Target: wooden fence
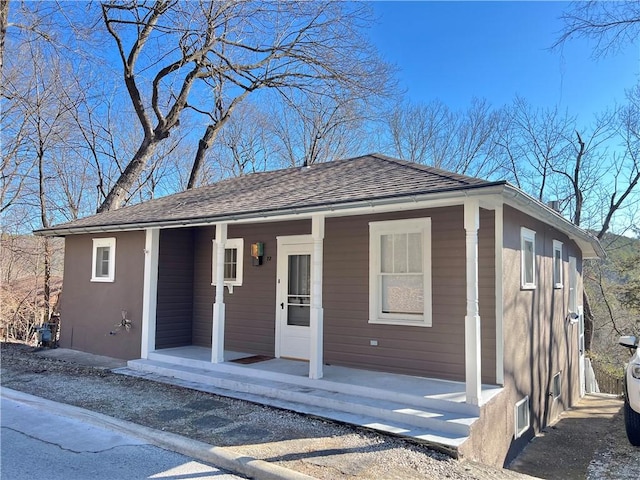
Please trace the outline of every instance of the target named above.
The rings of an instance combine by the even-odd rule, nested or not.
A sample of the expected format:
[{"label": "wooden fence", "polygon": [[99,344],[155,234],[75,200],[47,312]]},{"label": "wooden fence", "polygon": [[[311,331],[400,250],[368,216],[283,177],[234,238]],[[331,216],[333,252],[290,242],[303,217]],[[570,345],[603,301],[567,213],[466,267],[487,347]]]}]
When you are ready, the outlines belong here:
[{"label": "wooden fence", "polygon": [[599,368],[595,362],[593,365],[595,376],[600,392],[618,395],[622,395],[624,391],[623,379],[622,375],[614,375]]}]

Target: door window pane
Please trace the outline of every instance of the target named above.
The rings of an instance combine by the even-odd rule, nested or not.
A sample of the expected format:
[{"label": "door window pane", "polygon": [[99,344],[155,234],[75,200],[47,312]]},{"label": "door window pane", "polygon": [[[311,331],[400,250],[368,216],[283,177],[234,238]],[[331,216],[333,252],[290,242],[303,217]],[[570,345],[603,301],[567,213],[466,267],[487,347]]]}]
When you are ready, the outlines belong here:
[{"label": "door window pane", "polygon": [[308,305],[300,304],[291,304],[291,302],[288,306],[287,324],[291,326],[302,326],[306,327],[310,326],[310,308]]},{"label": "door window pane", "polygon": [[289,295],[310,295],[310,255],[289,255],[289,282],[288,291]]},{"label": "door window pane", "polygon": [[304,326],[308,327],[310,324],[310,278],[311,256],[307,255],[289,255],[288,268],[289,274],[288,283],[287,310],[287,324],[294,326]]}]

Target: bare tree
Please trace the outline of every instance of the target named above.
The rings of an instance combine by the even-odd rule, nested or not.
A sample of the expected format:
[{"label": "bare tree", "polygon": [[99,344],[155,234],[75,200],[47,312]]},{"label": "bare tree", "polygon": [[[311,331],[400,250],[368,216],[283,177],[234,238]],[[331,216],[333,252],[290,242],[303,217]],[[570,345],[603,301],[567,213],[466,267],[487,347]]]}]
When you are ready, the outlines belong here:
[{"label": "bare tree", "polygon": [[553,166],[564,165],[572,150],[571,144],[568,140],[574,129],[575,119],[557,109],[535,109],[522,98],[517,96],[512,105],[505,110],[507,117],[506,128],[500,132],[498,143],[503,153],[514,159],[506,162],[514,167],[513,175],[518,177],[519,186],[543,202],[549,200],[547,191],[553,189]]},{"label": "bare tree", "polygon": [[[594,1],[587,2],[574,2],[562,17],[565,23],[565,27],[553,47],[560,47],[573,38],[587,38],[596,41],[593,51],[595,58],[616,53],[628,45],[636,42],[640,35],[640,3],[636,1],[602,2]],[[618,133],[623,139],[621,152],[612,153],[611,170],[607,179],[608,185],[600,189],[598,198],[601,209],[601,225],[597,233],[598,238],[603,239],[611,227],[613,217],[623,209],[637,203],[638,165],[638,135],[637,124],[638,109],[637,94],[638,84],[628,95],[629,109],[623,108],[619,117],[619,127]],[[585,339],[587,348],[591,348],[591,341],[595,320],[586,291],[584,296],[586,333]],[[611,308],[607,316],[609,321],[614,322]],[[600,290],[604,293],[601,282],[595,280],[595,285],[600,285]],[[637,218],[632,222],[637,225]]]},{"label": "bare tree", "polygon": [[[216,172],[213,177],[205,180],[210,182],[219,177],[238,176],[259,171],[263,171],[275,166],[273,161],[274,153],[274,148],[272,135],[273,117],[266,111],[259,109],[257,105],[248,102],[238,107],[236,113],[221,130],[217,140],[214,145],[213,154],[214,161]],[[210,177],[213,172],[209,172]]]},{"label": "bare tree", "polygon": [[179,124],[183,112],[188,109],[208,119],[193,165],[188,187],[195,185],[204,160],[205,153],[235,109],[247,96],[262,88],[295,89],[318,92],[324,85],[340,82],[358,86],[374,95],[387,85],[389,69],[375,55],[374,51],[358,32],[362,22],[367,21],[365,5],[336,2],[293,2],[248,1],[196,2],[156,1],[157,2],[106,3],[102,5],[103,18],[107,29],[115,41],[124,69],[124,81],[144,135],[137,151],[101,205],[99,211],[118,208],[157,147]]},{"label": "bare tree", "polygon": [[274,141],[277,147],[275,154],[282,166],[306,166],[360,153],[366,137],[366,123],[374,119],[377,106],[367,102],[365,98],[359,98],[356,91],[334,91],[331,95],[297,94],[293,92],[288,95],[284,104],[273,103],[270,115]]},{"label": "bare tree", "polygon": [[485,100],[473,99],[467,110],[453,111],[438,100],[425,105],[416,105],[406,104],[396,107],[388,117],[387,122],[395,153],[405,159],[469,175],[490,177],[502,168],[495,160],[496,136],[502,112],[493,110]]},{"label": "bare tree", "polygon": [[613,181],[608,191],[606,206],[600,229],[597,235],[600,239],[610,229],[613,216],[622,208],[633,204],[637,205],[640,201],[638,193],[640,178],[640,82],[635,87],[629,90],[626,95],[627,103],[617,112],[616,119],[617,133],[622,150],[612,156]]},{"label": "bare tree", "polygon": [[3,69],[3,63],[5,46],[5,42],[6,32],[8,24],[9,0],[0,0],[0,73]]},{"label": "bare tree", "polygon": [[449,108],[440,101],[436,100],[427,104],[421,105],[407,103],[399,105],[390,113],[387,120],[395,154],[406,160],[441,167],[433,157],[434,146],[439,143],[438,139],[446,129],[452,127],[453,115]]},{"label": "bare tree", "polygon": [[573,2],[570,8],[562,16],[565,26],[561,34],[553,46],[558,47],[573,38],[586,38],[595,40],[594,55],[599,56],[616,53],[621,48],[636,41],[640,35],[640,4],[637,0],[617,1],[609,2],[592,0],[581,2]]},{"label": "bare tree", "polygon": [[[3,137],[7,139],[3,144],[2,211],[3,215],[2,232],[13,236],[12,229],[6,220],[27,213],[15,225],[18,234],[30,228],[49,228],[53,221],[76,217],[82,201],[85,176],[79,174],[86,163],[74,153],[75,135],[71,114],[83,100],[75,71],[78,64],[62,60],[53,20],[46,16],[51,10],[38,11],[39,4],[34,11],[22,9],[27,20],[34,19],[22,25],[13,24],[16,35],[11,39],[11,54],[2,71],[3,123]],[[26,297],[34,311],[41,311],[43,319],[48,319],[52,306],[52,261],[54,250],[51,239],[45,237],[35,245],[41,250],[38,256],[38,288],[34,287],[34,297]],[[51,34],[47,33],[46,28],[51,28]]]}]

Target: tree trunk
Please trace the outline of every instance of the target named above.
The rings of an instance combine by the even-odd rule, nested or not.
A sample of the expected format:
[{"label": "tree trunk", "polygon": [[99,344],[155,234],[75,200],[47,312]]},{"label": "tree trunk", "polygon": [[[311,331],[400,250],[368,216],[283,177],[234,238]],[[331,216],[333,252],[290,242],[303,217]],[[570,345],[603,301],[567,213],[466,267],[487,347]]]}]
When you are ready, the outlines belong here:
[{"label": "tree trunk", "polygon": [[[51,268],[51,262],[50,239],[45,236],[43,245],[44,261],[44,277],[43,294],[44,316],[44,321],[48,321],[50,312]],[[39,191],[39,199],[42,228],[50,228],[50,223],[47,214],[46,189],[44,168],[45,154],[44,148],[41,144],[38,154]]]},{"label": "tree trunk", "polygon": [[206,153],[208,149],[212,144],[217,134],[216,124],[209,124],[207,127],[203,136],[198,143],[198,147],[186,189],[188,190],[194,188],[205,160]]},{"label": "tree trunk", "polygon": [[[195,188],[196,184],[204,163],[207,150],[211,147],[217,137],[217,135],[220,130],[228,120],[232,110],[235,108],[231,106],[218,122],[208,125],[203,136],[198,143],[198,147],[190,175],[187,187],[187,190]],[[244,98],[245,95],[242,95],[238,98]]]},{"label": "tree trunk", "polygon": [[43,292],[44,314],[44,320],[47,321],[50,319],[51,309],[51,256],[52,258],[51,246],[49,237],[44,237],[44,285]]},{"label": "tree trunk", "polygon": [[145,139],[131,161],[127,166],[115,185],[111,189],[102,203],[97,209],[97,213],[119,209],[123,204],[129,191],[140,177],[145,168],[150,157],[154,154],[160,139],[155,136],[154,137]]},{"label": "tree trunk", "polygon": [[594,326],[594,319],[590,304],[589,298],[586,291],[583,286],[583,306],[584,328],[584,345],[585,351],[590,351],[593,336]]},{"label": "tree trunk", "polygon": [[4,48],[6,32],[7,27],[8,23],[8,18],[9,0],[0,0],[0,72],[4,71],[3,70],[3,66]]}]

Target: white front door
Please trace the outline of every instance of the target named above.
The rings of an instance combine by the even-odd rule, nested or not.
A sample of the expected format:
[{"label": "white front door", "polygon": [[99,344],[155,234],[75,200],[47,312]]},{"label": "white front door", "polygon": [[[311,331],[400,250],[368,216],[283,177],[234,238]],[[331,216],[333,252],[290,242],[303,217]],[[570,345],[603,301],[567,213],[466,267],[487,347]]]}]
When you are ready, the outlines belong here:
[{"label": "white front door", "polygon": [[277,299],[276,330],[279,340],[276,344],[276,356],[305,360],[309,360],[310,338],[311,284],[312,244],[306,243],[299,243],[287,244],[279,242],[278,251]]}]

